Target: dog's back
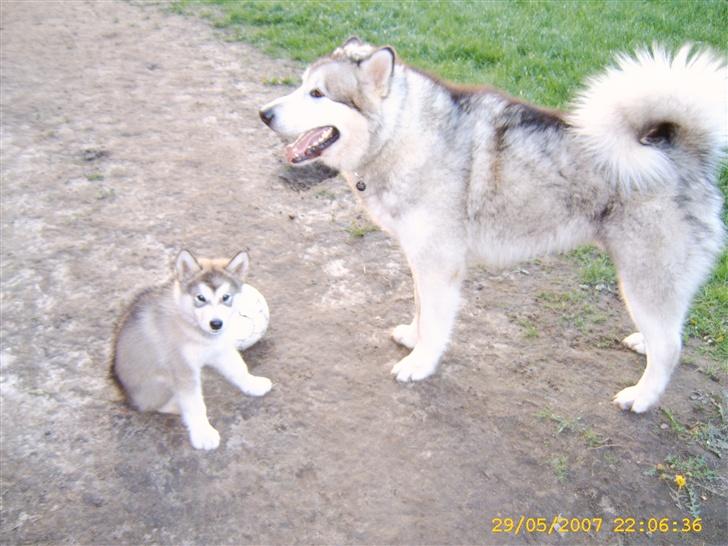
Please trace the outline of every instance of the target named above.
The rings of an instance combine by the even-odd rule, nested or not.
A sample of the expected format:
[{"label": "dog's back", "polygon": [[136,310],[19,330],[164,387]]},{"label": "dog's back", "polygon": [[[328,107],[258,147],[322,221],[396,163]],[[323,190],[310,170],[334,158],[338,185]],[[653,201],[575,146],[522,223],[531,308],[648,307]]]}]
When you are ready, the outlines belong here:
[{"label": "dog's back", "polygon": [[126,392],[128,402],[137,409],[144,411],[160,409],[173,395],[170,379],[170,369],[183,340],[181,335],[184,324],[181,310],[174,302],[172,284],[147,289],[138,294],[123,318],[115,340],[113,372],[117,380]]}]

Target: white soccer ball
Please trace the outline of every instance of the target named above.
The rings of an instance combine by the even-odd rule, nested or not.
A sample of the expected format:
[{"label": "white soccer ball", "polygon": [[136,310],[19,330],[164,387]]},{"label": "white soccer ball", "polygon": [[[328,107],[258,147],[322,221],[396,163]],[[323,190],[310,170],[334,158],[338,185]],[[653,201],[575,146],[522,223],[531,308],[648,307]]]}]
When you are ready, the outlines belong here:
[{"label": "white soccer ball", "polygon": [[249,284],[244,284],[240,292],[235,299],[236,312],[231,326],[236,342],[237,349],[242,351],[250,347],[262,338],[268,328],[270,315],[266,300],[260,292]]}]

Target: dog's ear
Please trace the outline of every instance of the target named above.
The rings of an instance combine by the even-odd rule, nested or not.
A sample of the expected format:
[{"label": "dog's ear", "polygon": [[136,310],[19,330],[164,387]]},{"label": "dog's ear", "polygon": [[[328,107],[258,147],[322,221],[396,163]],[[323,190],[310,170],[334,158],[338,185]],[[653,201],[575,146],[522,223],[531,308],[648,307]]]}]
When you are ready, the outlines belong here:
[{"label": "dog's ear", "polygon": [[392,47],[386,46],[379,49],[366,59],[361,62],[360,67],[363,72],[365,79],[372,84],[381,97],[386,97],[389,92],[391,80],[393,75],[396,57],[396,53]]},{"label": "dog's ear", "polygon": [[345,40],[341,47],[345,47],[351,45],[356,45],[358,46],[364,44],[358,36],[351,36],[346,40]]},{"label": "dog's ear", "polygon": [[175,272],[178,280],[183,281],[200,272],[202,268],[193,255],[188,250],[182,249],[178,255],[175,262]]},{"label": "dog's ear", "polygon": [[232,258],[229,263],[225,266],[225,270],[232,275],[240,279],[244,279],[248,271],[249,263],[249,258],[247,252],[241,251]]}]

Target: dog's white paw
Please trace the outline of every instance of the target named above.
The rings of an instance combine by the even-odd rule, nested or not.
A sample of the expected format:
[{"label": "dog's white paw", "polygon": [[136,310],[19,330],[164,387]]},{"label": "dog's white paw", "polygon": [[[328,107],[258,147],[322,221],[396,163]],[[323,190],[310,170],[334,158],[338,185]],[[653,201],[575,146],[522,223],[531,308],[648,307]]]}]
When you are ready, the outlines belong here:
[{"label": "dog's white paw", "polygon": [[403,346],[410,349],[414,348],[417,342],[417,329],[415,325],[411,324],[402,324],[395,327],[392,332],[392,337],[394,341]]},{"label": "dog's white paw", "polygon": [[646,354],[646,347],[644,337],[639,331],[628,336],[622,340],[622,344],[628,348],[640,354]]},{"label": "dog's white paw", "polygon": [[396,376],[397,381],[403,382],[414,381],[418,381],[426,378],[433,374],[437,366],[437,360],[425,359],[419,357],[413,352],[398,362],[392,369],[391,373]]},{"label": "dog's white paw", "polygon": [[196,449],[210,450],[215,449],[219,446],[220,440],[220,436],[217,430],[208,423],[192,426],[189,431],[191,444]]},{"label": "dog's white paw", "polygon": [[643,388],[638,385],[634,385],[626,388],[617,393],[612,402],[624,410],[630,410],[636,413],[642,413],[650,409],[659,399],[660,393],[653,390]]},{"label": "dog's white paw", "polygon": [[245,384],[240,388],[244,393],[251,396],[262,396],[266,394],[271,390],[272,386],[271,380],[265,377],[249,375],[246,379]]}]

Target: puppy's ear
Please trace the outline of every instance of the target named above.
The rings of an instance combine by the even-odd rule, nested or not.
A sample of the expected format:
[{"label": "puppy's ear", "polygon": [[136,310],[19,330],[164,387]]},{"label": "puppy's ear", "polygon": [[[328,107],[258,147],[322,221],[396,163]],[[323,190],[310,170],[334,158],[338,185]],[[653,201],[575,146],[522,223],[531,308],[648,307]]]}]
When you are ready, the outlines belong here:
[{"label": "puppy's ear", "polygon": [[371,83],[382,98],[388,95],[395,65],[396,55],[395,50],[391,47],[387,46],[379,49],[366,59],[361,62],[360,67],[364,75],[365,80]]},{"label": "puppy's ear", "polygon": [[355,36],[352,36],[345,40],[341,47],[345,47],[351,45],[356,45],[358,46],[363,44],[363,43],[359,37]]},{"label": "puppy's ear", "polygon": [[200,272],[202,268],[193,255],[189,251],[182,249],[178,255],[175,262],[175,270],[176,276],[179,281],[183,281]]},{"label": "puppy's ear", "polygon": [[240,279],[244,279],[248,271],[249,263],[249,258],[247,252],[241,251],[231,259],[229,263],[225,266],[225,270],[232,275]]}]

